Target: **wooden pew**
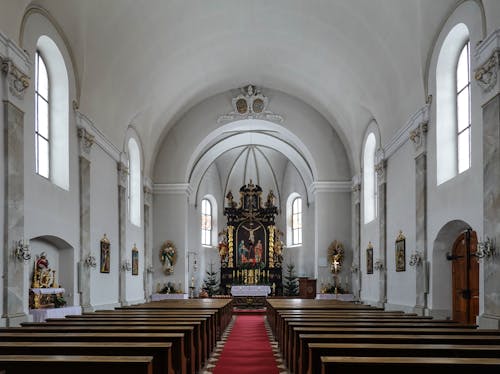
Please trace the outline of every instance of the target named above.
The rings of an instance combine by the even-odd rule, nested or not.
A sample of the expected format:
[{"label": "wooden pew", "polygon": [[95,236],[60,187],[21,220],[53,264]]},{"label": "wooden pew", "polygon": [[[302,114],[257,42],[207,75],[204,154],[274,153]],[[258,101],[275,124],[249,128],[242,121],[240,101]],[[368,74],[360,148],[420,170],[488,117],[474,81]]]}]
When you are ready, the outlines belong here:
[{"label": "wooden pew", "polygon": [[389,344],[372,344],[366,343],[362,344],[350,343],[308,343],[308,350],[309,353],[308,358],[309,365],[307,370],[303,370],[299,373],[317,374],[321,372],[321,356],[339,356],[394,357],[483,357],[500,358],[500,345],[484,346],[486,345],[476,345],[424,344],[401,345]]},{"label": "wooden pew", "polygon": [[[87,331],[94,327],[104,327],[107,329],[113,327],[119,327],[129,329],[129,327],[150,327],[179,326],[194,326],[193,335],[194,342],[193,351],[193,356],[195,363],[195,370],[200,370],[203,365],[203,354],[204,348],[200,330],[201,326],[200,322],[188,322],[184,321],[166,322],[153,322],[149,321],[143,322],[138,322],[128,319],[117,321],[103,321],[103,322],[91,320],[79,321],[75,321],[71,319],[63,319],[58,321],[22,323],[21,327],[40,327],[45,328],[60,327],[71,327],[71,331]],[[186,350],[188,356],[190,354],[190,350]],[[175,329],[176,333],[179,329]]]},{"label": "wooden pew", "polygon": [[153,358],[150,356],[84,356],[62,355],[0,355],[0,371],[4,371],[6,374],[35,373],[50,373],[93,374],[152,374],[152,362]]},{"label": "wooden pew", "polygon": [[[184,333],[127,333],[95,332],[91,333],[59,332],[49,332],[39,328],[37,332],[0,332],[0,342],[24,342],[28,341],[53,342],[126,342],[139,344],[143,342],[149,342],[172,343],[172,366],[176,374],[184,374],[188,373],[186,359],[184,337]],[[17,328],[10,328],[7,330],[13,330]],[[26,328],[18,328],[22,330]]]},{"label": "wooden pew", "polygon": [[1,355],[33,355],[33,354],[46,356],[63,355],[88,356],[153,356],[152,365],[153,365],[152,374],[162,374],[173,373],[171,351],[172,343],[152,343],[148,342],[132,343],[120,342],[122,343],[110,342],[44,342],[29,341],[25,342],[0,342],[0,349]]},{"label": "wooden pew", "polygon": [[343,343],[361,343],[384,344],[398,344],[402,345],[417,344],[446,344],[469,345],[500,345],[500,335],[495,336],[475,334],[465,335],[431,334],[427,335],[415,333],[411,335],[405,334],[378,334],[374,333],[352,334],[299,334],[297,370],[308,367],[308,343],[324,343],[328,342]]},{"label": "wooden pew", "polygon": [[367,370],[381,371],[386,374],[401,374],[402,372],[406,374],[421,373],[426,370],[432,373],[448,374],[469,373],[473,370],[478,370],[482,373],[496,373],[500,372],[500,359],[496,358],[460,358],[438,357],[327,357],[321,357],[321,374],[332,373],[340,374],[344,373],[363,372]]},{"label": "wooden pew", "polygon": [[185,335],[184,344],[184,349],[188,372],[194,374],[196,370],[195,361],[196,349],[194,339],[194,328],[191,326],[87,326],[53,326],[48,325],[40,327],[24,327],[0,328],[0,332],[9,332],[13,333],[17,332],[50,333],[83,333],[87,332],[108,333],[125,333],[132,335],[139,333],[181,333]]}]

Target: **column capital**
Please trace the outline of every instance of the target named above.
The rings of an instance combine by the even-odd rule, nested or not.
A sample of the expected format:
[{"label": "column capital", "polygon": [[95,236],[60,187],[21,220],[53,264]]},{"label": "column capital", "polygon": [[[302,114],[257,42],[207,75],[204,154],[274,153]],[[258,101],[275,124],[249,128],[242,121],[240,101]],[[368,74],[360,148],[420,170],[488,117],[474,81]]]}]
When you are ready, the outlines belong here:
[{"label": "column capital", "polygon": [[386,159],[382,159],[376,163],[375,166],[375,170],[377,174],[377,179],[378,185],[385,184],[386,182],[386,177],[387,161]]},{"label": "column capital", "polygon": [[129,171],[127,166],[125,162],[121,161],[119,161],[118,163],[117,161],[118,179],[118,185],[126,189],[128,184],[128,179]]},{"label": "column capital", "polygon": [[360,202],[361,182],[361,174],[357,174],[353,176],[352,181],[352,185],[351,189],[352,193],[352,203],[355,204],[359,204]]},{"label": "column capital", "polygon": [[94,143],[95,138],[94,135],[90,134],[86,129],[82,128],[78,128],[77,133],[79,140],[79,150],[80,156],[84,157],[88,159],[90,158],[91,148]]},{"label": "column capital", "polygon": [[24,73],[15,65],[13,61],[8,58],[3,58],[0,56],[1,71],[6,75],[9,87],[9,91],[11,94],[19,99],[23,99],[26,91],[30,84],[30,78]]},{"label": "column capital", "polygon": [[419,156],[423,153],[426,153],[427,138],[428,126],[429,128],[428,122],[422,122],[414,129],[410,131],[409,138],[411,140],[414,147],[415,154],[415,158]]},{"label": "column capital", "polygon": [[483,96],[483,102],[487,102],[493,97],[500,92],[500,84],[498,78],[498,73],[500,69],[500,29],[498,29],[493,32],[478,45],[475,52],[476,67],[474,70],[474,78],[475,80],[482,90]]}]

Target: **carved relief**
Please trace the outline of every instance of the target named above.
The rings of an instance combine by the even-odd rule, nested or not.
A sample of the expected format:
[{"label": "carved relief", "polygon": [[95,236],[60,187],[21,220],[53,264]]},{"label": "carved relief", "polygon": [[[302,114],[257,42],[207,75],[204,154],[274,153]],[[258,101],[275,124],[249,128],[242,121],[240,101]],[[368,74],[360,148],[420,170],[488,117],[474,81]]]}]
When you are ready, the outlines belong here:
[{"label": "carved relief", "polygon": [[29,77],[16,67],[13,62],[9,59],[0,57],[1,71],[6,74],[9,86],[9,92],[16,97],[22,100],[26,91],[29,86]]},{"label": "carved relief", "polygon": [[410,131],[410,133],[409,137],[413,144],[416,152],[419,153],[424,152],[426,148],[426,135],[428,131],[428,123],[426,122],[424,123],[420,123],[414,130]]},{"label": "carved relief", "polygon": [[497,81],[497,76],[499,68],[500,54],[500,49],[496,49],[485,63],[476,70],[474,75],[475,79],[484,92],[488,92],[496,85]]},{"label": "carved relief", "polygon": [[150,187],[146,186],[143,187],[144,200],[144,204],[148,206],[152,206],[152,202],[153,198],[152,190]]},{"label": "carved relief", "polygon": [[129,173],[128,168],[126,164],[122,162],[118,162],[117,164],[118,174],[118,185],[124,188],[127,188],[128,180],[128,175]]},{"label": "carved relief", "polygon": [[260,89],[252,85],[248,85],[239,89],[242,93],[232,99],[232,105],[233,109],[230,113],[220,116],[217,122],[221,124],[243,119],[264,119],[280,123],[284,121],[283,117],[269,110],[268,111],[269,99],[261,93]]},{"label": "carved relief", "polygon": [[386,182],[386,172],[387,160],[385,159],[381,159],[375,166],[375,170],[377,174],[378,185],[379,184],[387,183]]},{"label": "carved relief", "polygon": [[82,156],[89,156],[90,154],[91,148],[94,142],[95,137],[83,128],[79,128],[77,132],[79,140],[79,144],[80,154]]}]

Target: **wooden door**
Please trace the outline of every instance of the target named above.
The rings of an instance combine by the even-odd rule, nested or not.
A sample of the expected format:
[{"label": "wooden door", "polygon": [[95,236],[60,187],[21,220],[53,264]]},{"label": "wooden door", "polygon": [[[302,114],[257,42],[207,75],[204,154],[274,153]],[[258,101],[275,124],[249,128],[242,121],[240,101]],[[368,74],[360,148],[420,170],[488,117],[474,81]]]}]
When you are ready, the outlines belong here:
[{"label": "wooden door", "polygon": [[476,324],[476,318],[479,312],[479,265],[477,257],[473,255],[477,252],[477,236],[475,231],[468,230],[460,234],[455,241],[452,251],[452,281],[453,303],[453,319],[459,323],[470,324]]}]

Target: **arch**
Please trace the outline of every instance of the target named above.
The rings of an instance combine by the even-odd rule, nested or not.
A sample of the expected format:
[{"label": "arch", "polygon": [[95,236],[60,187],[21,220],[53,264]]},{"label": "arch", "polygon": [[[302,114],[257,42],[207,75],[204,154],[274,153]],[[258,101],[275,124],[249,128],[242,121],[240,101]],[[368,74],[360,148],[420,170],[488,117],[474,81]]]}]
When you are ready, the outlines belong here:
[{"label": "arch", "polygon": [[[286,203],[286,239],[287,247],[298,246],[302,245],[302,243],[298,244],[294,244],[293,235],[293,226],[292,222],[293,218],[293,204],[297,199],[301,199],[301,195],[296,192],[292,192],[288,197]],[[301,212],[302,214],[302,209]]]},{"label": "arch", "polygon": [[467,222],[460,220],[453,220],[446,223],[438,232],[432,246],[432,256],[430,280],[432,299],[432,309],[446,311],[451,318],[452,304],[452,269],[451,262],[446,259],[447,253],[451,251],[451,248],[457,237],[465,230],[472,227]]},{"label": "arch", "polygon": [[374,220],[377,216],[377,180],[375,171],[376,155],[377,151],[380,150],[380,133],[376,121],[372,120],[367,127],[363,141],[362,154],[361,158],[362,172],[363,209],[363,219],[365,224],[366,224]]},{"label": "arch", "polygon": [[[204,140],[198,145],[188,163],[185,178],[192,186],[195,191],[195,201],[198,200],[198,191],[204,175],[209,166],[221,155],[229,150],[248,145],[248,134],[252,134],[252,144],[265,148],[270,148],[281,153],[288,158],[297,170],[306,189],[316,179],[317,171],[312,156],[302,141],[283,126],[264,120],[252,120],[235,121],[218,128],[206,136]],[[309,202],[312,196],[308,195]]]}]

